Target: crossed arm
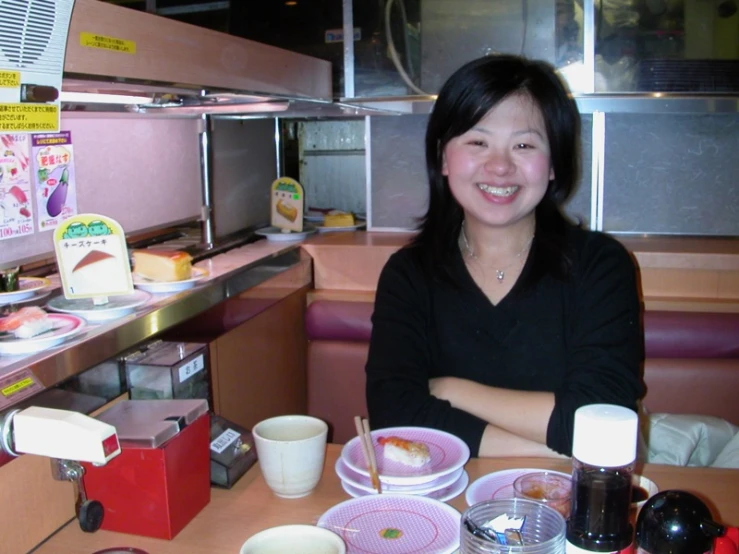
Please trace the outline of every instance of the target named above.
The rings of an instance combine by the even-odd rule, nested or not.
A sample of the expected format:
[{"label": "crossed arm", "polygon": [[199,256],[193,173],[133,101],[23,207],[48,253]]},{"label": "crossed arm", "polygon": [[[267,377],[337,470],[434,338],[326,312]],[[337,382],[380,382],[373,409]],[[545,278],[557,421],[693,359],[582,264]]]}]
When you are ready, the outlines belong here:
[{"label": "crossed arm", "polygon": [[554,405],[554,394],[549,392],[534,392],[511,390],[488,386],[469,380],[453,377],[442,377],[429,380],[429,390],[431,395],[439,399],[448,401],[452,407],[469,413],[487,422],[480,445],[479,456],[508,456],[563,457],[546,446],[546,430]]}]

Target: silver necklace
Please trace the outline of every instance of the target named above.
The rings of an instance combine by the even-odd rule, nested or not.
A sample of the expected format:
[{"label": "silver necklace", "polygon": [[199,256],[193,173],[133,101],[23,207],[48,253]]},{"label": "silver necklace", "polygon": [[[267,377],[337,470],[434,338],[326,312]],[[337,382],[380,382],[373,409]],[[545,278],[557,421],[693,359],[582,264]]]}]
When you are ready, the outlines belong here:
[{"label": "silver necklace", "polygon": [[[494,269],[496,278],[499,283],[503,283],[505,276],[505,271],[515,264],[523,254],[529,248],[533,241],[534,235],[531,236],[531,237],[519,252],[514,257],[512,262],[500,269]],[[473,259],[479,261],[478,256],[473,251],[468,241],[465,230],[464,221],[461,227],[461,236],[467,254]]]}]

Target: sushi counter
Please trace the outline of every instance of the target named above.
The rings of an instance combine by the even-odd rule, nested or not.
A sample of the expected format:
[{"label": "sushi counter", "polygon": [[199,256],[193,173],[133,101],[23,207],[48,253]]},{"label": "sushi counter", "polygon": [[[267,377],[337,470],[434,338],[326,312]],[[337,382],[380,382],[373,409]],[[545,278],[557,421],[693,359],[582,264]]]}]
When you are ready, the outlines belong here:
[{"label": "sushi counter", "polygon": [[[335,471],[336,463],[341,454],[342,445],[329,444],[322,476],[317,488],[308,496],[296,499],[281,499],[272,493],[263,479],[258,465],[251,468],[231,490],[213,489],[210,503],[171,541],[136,536],[106,531],[88,534],[81,531],[76,521],[71,522],[33,552],[37,554],[86,554],[118,547],[121,551],[154,554],[187,554],[238,553],[241,546],[249,537],[262,530],[275,526],[291,524],[316,524],[324,514],[341,503],[350,499]],[[734,493],[739,487],[739,472],[735,470],[648,465],[643,468],[643,474],[653,480],[661,490],[676,489],[691,491],[708,502],[716,518],[727,524],[739,524],[739,508]],[[571,464],[569,460],[551,460],[531,458],[470,459],[464,467],[472,484],[494,473],[515,468],[540,468],[569,472]],[[461,513],[466,509],[472,485],[446,503]],[[348,552],[367,551],[352,547],[352,530],[336,529],[349,545]],[[416,550],[426,552],[434,550]]]},{"label": "sushi counter", "polygon": [[[203,260],[193,266],[194,282],[185,290],[157,289],[146,291],[138,286],[135,290],[137,301],[122,309],[113,305],[101,310],[77,311],[73,309],[53,315],[63,320],[64,329],[23,340],[0,342],[0,384],[4,392],[0,400],[0,411],[4,411],[27,398],[36,394],[111,358],[165,331],[198,315],[230,298],[234,298],[297,265],[306,257],[297,243],[275,243],[267,241],[258,241]],[[32,305],[47,307],[64,298],[59,287],[58,274],[38,281],[46,282],[32,296],[13,305],[17,307]],[[308,284],[309,275],[300,286]]]}]

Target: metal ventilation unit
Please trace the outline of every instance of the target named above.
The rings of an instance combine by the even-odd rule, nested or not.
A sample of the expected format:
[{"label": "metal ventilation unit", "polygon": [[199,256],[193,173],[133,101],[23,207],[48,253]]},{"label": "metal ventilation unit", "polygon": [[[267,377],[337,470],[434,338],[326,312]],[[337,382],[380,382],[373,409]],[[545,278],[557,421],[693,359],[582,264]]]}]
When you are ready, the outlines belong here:
[{"label": "metal ventilation unit", "polygon": [[0,102],[10,103],[29,102],[45,102],[57,100],[61,86],[68,33],[74,0],[0,0],[0,86]]}]

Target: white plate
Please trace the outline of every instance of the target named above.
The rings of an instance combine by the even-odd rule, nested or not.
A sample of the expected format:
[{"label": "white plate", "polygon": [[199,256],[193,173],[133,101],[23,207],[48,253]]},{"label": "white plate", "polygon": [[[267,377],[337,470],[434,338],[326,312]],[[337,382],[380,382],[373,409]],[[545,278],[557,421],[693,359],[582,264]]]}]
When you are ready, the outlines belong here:
[{"label": "white plate", "polygon": [[56,296],[48,302],[47,307],[51,310],[58,312],[75,314],[83,317],[89,322],[99,322],[119,318],[134,312],[136,308],[145,304],[151,298],[151,294],[142,290],[135,290],[131,295],[110,296],[107,304],[94,306],[92,298],[76,299],[67,299],[62,295]]},{"label": "white plate", "polygon": [[[425,495],[446,487],[455,482],[462,476],[464,469],[460,469],[427,483],[407,485],[396,485],[383,483],[383,493],[414,494]],[[342,481],[347,483],[355,489],[368,492],[374,492],[375,490],[369,477],[359,474],[348,467],[341,458],[338,458],[335,465],[335,471]]]},{"label": "white plate", "polygon": [[178,281],[153,281],[146,278],[135,273],[132,273],[133,284],[137,288],[152,293],[165,293],[176,292],[193,288],[197,282],[208,276],[208,271],[204,269],[193,267],[191,278]]},{"label": "white plate", "polygon": [[49,280],[45,278],[31,277],[19,277],[19,290],[11,292],[4,292],[0,293],[0,305],[10,304],[22,300],[27,299],[36,294],[42,289],[47,288],[51,284]]},{"label": "white plate", "polygon": [[381,494],[350,499],[331,508],[320,517],[317,525],[335,532],[345,540],[348,554],[451,554],[458,549],[461,514],[450,506],[439,501],[421,496]]},{"label": "white plate", "polygon": [[479,478],[472,483],[466,491],[465,498],[468,505],[471,506],[477,503],[493,499],[508,499],[514,497],[513,483],[518,477],[527,473],[536,472],[547,471],[570,478],[569,474],[538,468],[516,468],[514,469],[502,470],[485,475]]},{"label": "white plate", "polygon": [[322,233],[354,231],[365,227],[367,222],[361,222],[351,226],[336,227],[324,226],[319,225],[316,227],[319,233]]},{"label": "white plate", "polygon": [[[371,435],[376,454],[380,482],[399,485],[409,485],[427,483],[455,471],[464,466],[469,458],[469,449],[464,441],[449,433],[429,428],[417,427],[396,427],[372,431]],[[422,442],[427,445],[432,460],[423,466],[417,468],[384,459],[382,446],[377,442],[380,437],[397,436],[407,440]],[[341,458],[348,467],[361,475],[369,476],[362,449],[358,437],[354,437],[342,449]]]},{"label": "white plate", "polygon": [[85,321],[81,318],[73,315],[63,314],[49,314],[49,317],[52,321],[52,330],[27,339],[19,339],[12,337],[0,338],[0,354],[17,355],[37,352],[56,345],[62,342],[68,338],[79,334],[85,327]]},{"label": "white plate", "polygon": [[[469,483],[469,477],[466,471],[462,470],[461,475],[450,484],[445,487],[420,495],[424,497],[434,499],[443,502],[449,501],[462,493]],[[342,487],[346,493],[353,497],[358,497],[372,495],[377,493],[373,488],[369,491],[359,488],[346,481],[341,480]],[[414,494],[412,493],[402,493],[399,491],[392,494]],[[383,495],[390,491],[383,490]]]},{"label": "white plate", "polygon": [[281,242],[299,241],[316,232],[316,228],[311,226],[304,226],[303,232],[296,232],[284,233],[279,228],[270,226],[256,231],[254,232],[258,235],[266,237],[268,241]]}]

